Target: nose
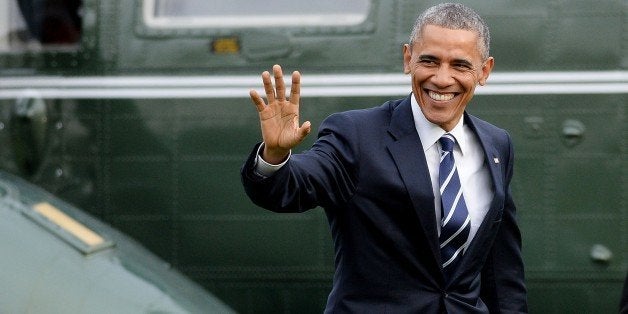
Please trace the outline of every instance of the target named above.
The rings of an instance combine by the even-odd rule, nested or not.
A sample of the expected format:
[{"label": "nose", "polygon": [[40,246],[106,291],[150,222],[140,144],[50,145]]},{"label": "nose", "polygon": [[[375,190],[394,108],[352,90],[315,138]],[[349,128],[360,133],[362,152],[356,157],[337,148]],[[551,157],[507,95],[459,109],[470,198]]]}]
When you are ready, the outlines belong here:
[{"label": "nose", "polygon": [[445,64],[441,64],[437,69],[433,76],[431,78],[432,83],[437,86],[437,87],[442,88],[455,84],[455,79],[454,79],[452,70]]}]

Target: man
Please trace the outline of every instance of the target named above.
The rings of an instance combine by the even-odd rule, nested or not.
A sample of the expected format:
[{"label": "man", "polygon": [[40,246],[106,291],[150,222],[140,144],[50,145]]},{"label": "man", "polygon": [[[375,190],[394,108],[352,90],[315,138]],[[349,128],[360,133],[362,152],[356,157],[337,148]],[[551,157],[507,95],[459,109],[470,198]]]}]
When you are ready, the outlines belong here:
[{"label": "man", "polygon": [[294,71],[289,101],[286,97],[281,67],[273,66],[275,89],[268,71],[261,74],[268,104],[252,89],[251,97],[260,115],[263,142],[257,145],[242,168],[242,180],[247,194],[258,205],[276,212],[300,212],[319,206],[323,207],[329,220],[335,251],[335,273],[325,312],[334,313],[515,313],[527,312],[520,234],[515,217],[515,208],[509,187],[513,169],[513,151],[509,135],[504,131],[464,112],[473,95],[476,84],[484,85],[495,63],[489,55],[489,31],[482,19],[472,10],[460,4],[442,4],[429,9],[417,18],[409,43],[403,47],[404,72],[412,77],[412,94],[403,99],[390,101],[378,107],[333,114],[322,123],[316,143],[307,152],[291,155],[291,150],[310,132],[311,126],[308,121],[299,126],[300,73]]}]

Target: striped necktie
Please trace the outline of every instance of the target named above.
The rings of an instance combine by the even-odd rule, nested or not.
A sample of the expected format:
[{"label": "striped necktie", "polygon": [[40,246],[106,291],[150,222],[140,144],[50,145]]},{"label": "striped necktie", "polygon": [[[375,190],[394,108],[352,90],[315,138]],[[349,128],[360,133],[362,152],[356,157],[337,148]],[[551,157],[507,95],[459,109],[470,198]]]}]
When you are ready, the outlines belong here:
[{"label": "striped necktie", "polygon": [[457,169],[454,161],[453,150],[456,141],[452,134],[446,133],[439,140],[443,151],[440,158],[439,177],[440,191],[442,204],[441,219],[441,232],[439,237],[442,267],[446,278],[449,278],[455,270],[458,263],[462,256],[467,245],[470,229],[470,219],[462,191]]}]

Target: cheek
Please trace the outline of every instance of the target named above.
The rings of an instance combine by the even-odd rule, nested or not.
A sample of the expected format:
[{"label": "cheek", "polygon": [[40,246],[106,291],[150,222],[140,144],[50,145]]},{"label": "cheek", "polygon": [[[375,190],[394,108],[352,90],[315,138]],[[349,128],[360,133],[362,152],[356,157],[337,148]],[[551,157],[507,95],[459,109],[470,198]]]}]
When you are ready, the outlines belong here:
[{"label": "cheek", "polygon": [[468,80],[463,80],[459,81],[459,83],[463,89],[465,94],[467,95],[463,96],[466,98],[473,95],[475,88],[477,85],[477,81],[476,81],[473,79],[466,79]]},{"label": "cheek", "polygon": [[423,70],[414,68],[412,72],[412,84],[419,86],[426,80],[429,75]]},{"label": "cheek", "polygon": [[467,89],[471,90],[475,88],[479,83],[480,79],[480,77],[477,73],[473,72],[469,72],[467,73],[463,73],[460,77],[460,81],[463,86]]}]

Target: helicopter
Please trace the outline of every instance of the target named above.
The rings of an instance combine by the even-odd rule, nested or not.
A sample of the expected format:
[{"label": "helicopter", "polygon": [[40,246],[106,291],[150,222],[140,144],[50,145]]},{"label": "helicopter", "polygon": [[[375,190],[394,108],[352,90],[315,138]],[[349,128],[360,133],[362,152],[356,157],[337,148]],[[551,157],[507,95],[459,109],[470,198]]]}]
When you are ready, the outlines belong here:
[{"label": "helicopter", "polygon": [[[257,114],[248,97],[250,88],[261,89],[260,73],[275,64],[302,73],[301,115],[315,127],[331,113],[407,96],[411,91],[410,78],[402,74],[402,50],[417,14],[438,1],[382,0],[274,1],[270,3],[253,1],[147,0],[66,0],[11,0],[0,3],[0,62],[0,164],[3,183],[32,185],[67,205],[54,207],[77,220],[88,216],[125,236],[115,243],[131,242],[195,284],[222,306],[219,310],[247,313],[317,313],[323,310],[333,274],[333,252],[327,221],[321,209],[299,214],[274,214],[254,206],[244,194],[238,171],[252,146],[261,139]],[[516,150],[515,173],[512,185],[521,231],[530,311],[539,313],[616,312],[628,266],[628,18],[628,7],[623,0],[584,1],[536,0],[523,2],[505,1],[464,1],[485,19],[491,30],[491,53],[497,62],[486,86],[478,87],[467,111],[510,131]],[[307,149],[315,139],[310,135],[298,149]],[[0,305],[8,297],[0,292]]]}]

